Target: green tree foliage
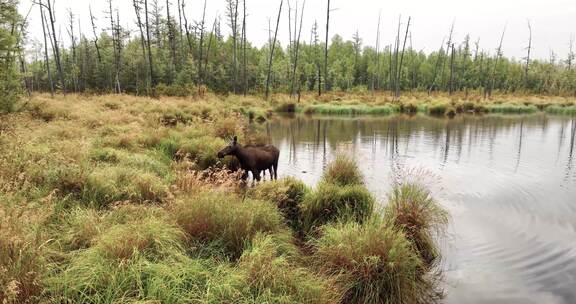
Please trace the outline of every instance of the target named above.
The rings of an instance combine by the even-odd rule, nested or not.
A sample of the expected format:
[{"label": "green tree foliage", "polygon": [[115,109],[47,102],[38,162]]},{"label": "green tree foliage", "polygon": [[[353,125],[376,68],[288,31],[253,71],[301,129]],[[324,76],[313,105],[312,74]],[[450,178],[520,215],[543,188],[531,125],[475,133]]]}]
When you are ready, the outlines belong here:
[{"label": "green tree foliage", "polygon": [[16,57],[19,51],[18,46],[20,32],[21,28],[21,18],[17,11],[17,6],[18,2],[15,0],[0,0],[0,114],[13,111],[20,92],[20,83]]},{"label": "green tree foliage", "polygon": [[[257,48],[247,41],[245,62],[241,44],[231,36],[225,37],[220,33],[225,20],[206,21],[206,25],[200,29],[189,24],[188,30],[182,29],[185,35],[174,35],[170,33],[172,27],[186,26],[161,16],[161,9],[150,8],[151,49],[155,82],[159,87],[160,94],[177,95],[194,94],[201,85],[214,92],[226,94],[232,92],[244,83],[242,63],[246,62],[246,80],[248,92],[259,93],[264,92],[270,44]],[[487,90],[505,93],[524,93],[558,95],[571,95],[576,93],[576,74],[573,67],[573,61],[555,59],[531,61],[527,80],[524,73],[525,61],[502,57],[496,62],[496,53],[484,51],[479,45],[470,41],[467,35],[462,42],[454,41],[453,75],[451,75],[451,50],[447,52],[445,44],[440,50],[428,54],[414,49],[408,43],[400,73],[400,90],[405,91],[449,91],[450,85],[455,92],[482,92]],[[295,85],[302,91],[317,91],[319,78],[332,90],[341,91],[389,90],[392,86],[394,68],[395,48],[390,46],[382,47],[377,51],[373,46],[365,46],[357,33],[348,40],[336,34],[331,40],[328,53],[328,75],[324,75],[323,45],[315,26],[310,33],[310,40],[301,42]],[[78,79],[80,91],[98,93],[114,92],[115,64],[111,32],[107,29],[100,29],[98,42],[103,60],[98,61],[94,38],[81,35],[76,47],[76,61],[72,60],[72,48],[64,49],[62,55],[67,88],[72,88],[74,79]],[[142,52],[140,35],[121,28],[120,36],[122,48],[120,75],[122,90],[126,93],[141,95],[148,94],[148,64]],[[271,88],[274,92],[288,93],[291,88],[294,46],[283,47],[278,43],[273,60]],[[39,60],[31,63],[28,75],[35,83],[34,88],[46,92],[49,88],[45,65]],[[8,27],[12,13],[3,18],[3,35],[7,35]],[[13,5],[13,0],[2,0],[3,5]],[[118,20],[116,24],[126,24],[124,20]],[[53,57],[50,64],[56,69]],[[174,48],[176,59],[173,64]]]}]

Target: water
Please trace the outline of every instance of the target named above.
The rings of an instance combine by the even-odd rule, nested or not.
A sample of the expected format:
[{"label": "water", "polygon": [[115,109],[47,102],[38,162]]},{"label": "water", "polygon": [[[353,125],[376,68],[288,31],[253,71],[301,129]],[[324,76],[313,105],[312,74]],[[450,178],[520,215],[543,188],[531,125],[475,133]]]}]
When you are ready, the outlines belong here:
[{"label": "water", "polygon": [[576,303],[576,118],[542,115],[525,116],[488,116],[480,117],[464,116],[450,120],[419,116],[398,116],[379,118],[279,118],[266,125],[274,144],[281,150],[280,175],[296,176],[311,185],[317,184],[325,166],[338,152],[354,156],[365,176],[368,186],[384,204],[392,179],[406,171],[428,171],[425,177],[432,186],[435,195],[452,216],[447,236],[441,240],[444,259],[441,266],[445,277],[446,303]]}]

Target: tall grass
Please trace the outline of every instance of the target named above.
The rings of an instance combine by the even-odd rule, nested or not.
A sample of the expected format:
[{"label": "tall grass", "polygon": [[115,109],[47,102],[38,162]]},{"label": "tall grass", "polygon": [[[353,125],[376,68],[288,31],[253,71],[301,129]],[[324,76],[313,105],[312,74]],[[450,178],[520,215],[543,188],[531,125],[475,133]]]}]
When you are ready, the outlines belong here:
[{"label": "tall grass", "polygon": [[245,245],[250,243],[253,237],[258,233],[265,233],[272,234],[285,232],[286,228],[281,214],[272,203],[248,199],[243,200],[236,195],[217,192],[209,192],[184,199],[174,205],[172,209],[172,213],[178,224],[185,232],[188,241],[192,247],[198,250],[200,254],[217,255],[222,255],[236,260],[241,255]]},{"label": "tall grass", "polygon": [[430,303],[430,286],[422,277],[420,271],[422,263],[418,255],[412,250],[412,246],[403,233],[386,224],[381,219],[373,218],[362,224],[354,222],[341,223],[324,227],[322,236],[311,242],[315,249],[312,259],[314,266],[324,274],[338,278],[338,283],[345,291],[342,303]]},{"label": "tall grass", "polygon": [[401,112],[399,106],[389,105],[372,106],[366,105],[343,105],[323,104],[321,105],[312,105],[304,108],[304,112],[308,114],[331,115],[389,115]]},{"label": "tall grass", "polygon": [[298,231],[301,229],[301,205],[307,195],[311,194],[311,190],[302,182],[293,178],[289,177],[274,181],[260,184],[254,188],[249,190],[249,196],[257,199],[269,201],[275,203],[278,208],[282,213],[288,224],[293,230]]},{"label": "tall grass", "polygon": [[388,196],[388,203],[385,209],[385,215],[390,224],[404,232],[406,236],[414,245],[422,259],[427,265],[431,265],[439,256],[438,248],[435,243],[435,237],[444,231],[448,222],[448,214],[432,197],[429,191],[422,186],[415,184],[402,184],[396,186]]},{"label": "tall grass", "polygon": [[498,104],[486,105],[486,110],[491,113],[501,113],[505,114],[510,113],[514,114],[529,113],[534,113],[538,111],[537,107],[533,105],[515,104],[510,103],[507,103],[503,104]]},{"label": "tall grass", "polygon": [[361,223],[371,216],[374,208],[375,201],[371,193],[362,185],[339,186],[331,183],[320,183],[314,193],[306,197],[301,207],[302,217],[302,226],[304,231],[311,232],[328,223],[345,220],[349,220],[356,221]]},{"label": "tall grass", "polygon": [[325,168],[322,179],[324,182],[331,183],[341,186],[360,185],[364,185],[364,178],[357,165],[355,161],[346,156],[342,155],[339,155]]},{"label": "tall grass", "polygon": [[576,115],[576,106],[568,106],[564,107],[560,106],[549,106],[545,108],[545,111],[550,114],[565,115]]}]

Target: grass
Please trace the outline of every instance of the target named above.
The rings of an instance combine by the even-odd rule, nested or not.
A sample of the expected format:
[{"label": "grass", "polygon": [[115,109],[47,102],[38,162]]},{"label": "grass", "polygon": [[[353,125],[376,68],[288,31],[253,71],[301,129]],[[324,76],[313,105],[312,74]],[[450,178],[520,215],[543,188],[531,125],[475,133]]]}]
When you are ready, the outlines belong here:
[{"label": "grass", "polygon": [[305,108],[304,112],[308,114],[331,115],[389,115],[394,114],[399,112],[399,107],[390,105],[379,106],[357,105],[347,105],[325,104],[320,105],[312,105]]},{"label": "grass", "polygon": [[486,110],[491,113],[516,114],[533,113],[540,111],[535,105],[516,104],[510,103],[506,103],[502,104],[487,105]]},{"label": "grass", "polygon": [[301,211],[302,203],[311,191],[303,182],[290,177],[279,180],[260,184],[254,188],[249,190],[249,196],[253,197],[257,199],[269,201],[275,203],[277,207],[282,213],[289,226],[296,231],[301,231]]},{"label": "grass", "polygon": [[374,208],[375,200],[371,193],[362,185],[340,186],[328,183],[320,183],[313,194],[308,196],[302,205],[302,223],[304,231],[311,232],[326,224],[337,221],[344,220],[349,220],[356,221],[361,223],[371,216]]},{"label": "grass", "polygon": [[[282,95],[274,95],[269,103],[258,98],[233,96],[223,97],[149,99],[122,95],[89,97],[70,94],[52,99],[46,95],[35,95],[22,112],[5,115],[0,123],[0,297],[0,303],[113,303],[134,302],[167,303],[345,303],[378,301],[384,303],[406,303],[422,296],[427,278],[434,270],[426,264],[416,244],[420,240],[409,236],[397,215],[389,210],[381,221],[375,214],[376,200],[364,185],[363,178],[354,161],[340,156],[328,166],[321,182],[314,189],[293,178],[263,183],[247,190],[237,181],[238,174],[227,171],[234,162],[216,159],[216,152],[227,144],[227,138],[234,133],[243,142],[268,142],[263,126],[249,123],[251,112],[254,120],[266,119],[273,108],[290,109],[292,101]],[[357,107],[365,101],[360,98],[352,104],[336,94],[318,99],[303,95],[302,106],[339,99],[342,104]],[[420,230],[424,234],[441,227],[431,223]],[[383,259],[393,257],[399,266],[392,269]],[[378,102],[369,105],[389,107],[377,96]],[[421,265],[414,276],[408,275],[417,265]],[[402,286],[401,293],[390,286]]]},{"label": "grass", "polygon": [[375,217],[362,224],[352,222],[342,223],[326,226],[321,237],[312,241],[315,251],[312,258],[316,268],[326,275],[336,277],[340,286],[344,289],[343,303],[427,303],[432,302],[429,296],[429,287],[420,274],[422,263],[418,256],[412,249],[411,244],[401,231],[396,230]]},{"label": "grass", "polygon": [[338,155],[327,167],[324,172],[322,179],[324,182],[329,183],[335,184],[341,186],[362,185],[364,184],[363,177],[355,161],[343,155]]},{"label": "grass", "polygon": [[204,193],[178,202],[172,209],[172,213],[178,224],[183,230],[191,247],[196,248],[200,251],[207,250],[206,254],[225,256],[235,260],[241,255],[245,245],[249,244],[254,236],[259,233],[275,234],[285,232],[286,228],[282,216],[272,203],[248,199],[244,201],[237,196],[216,192],[211,193]]},{"label": "grass", "polygon": [[545,108],[545,111],[550,114],[565,115],[572,115],[572,116],[576,115],[576,106],[549,106]]},{"label": "grass", "polygon": [[402,184],[395,187],[389,195],[385,213],[387,219],[391,225],[404,232],[408,240],[412,242],[423,260],[428,265],[432,264],[439,258],[439,253],[435,241],[435,237],[442,233],[446,228],[448,221],[448,214],[438,204],[432,197],[429,191],[425,188],[416,184]]}]

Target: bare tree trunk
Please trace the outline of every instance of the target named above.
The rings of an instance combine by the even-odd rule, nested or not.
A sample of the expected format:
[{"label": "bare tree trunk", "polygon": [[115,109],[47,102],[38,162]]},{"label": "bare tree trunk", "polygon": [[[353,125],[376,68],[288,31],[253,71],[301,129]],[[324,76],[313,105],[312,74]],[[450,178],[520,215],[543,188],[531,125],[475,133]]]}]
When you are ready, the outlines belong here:
[{"label": "bare tree trunk", "polygon": [[247,31],[246,25],[247,27],[246,18],[247,14],[246,9],[246,0],[243,0],[243,17],[242,38],[243,60],[243,95],[246,96],[247,94],[248,81],[247,78],[247,45],[247,37],[246,29]]},{"label": "bare tree trunk", "polygon": [[377,29],[376,48],[376,69],[372,83],[372,90],[374,91],[378,89],[380,84],[380,34],[381,16],[381,12],[379,13]]},{"label": "bare tree trunk", "polygon": [[61,83],[64,94],[66,94],[66,88],[61,62],[60,55],[60,51],[57,38],[56,39],[55,24],[55,14],[50,0],[47,0],[47,6],[51,25],[52,29],[52,34],[53,38],[56,61],[58,72],[60,83]]},{"label": "bare tree trunk", "polygon": [[529,37],[529,41],[527,49],[527,53],[525,70],[524,81],[524,89],[527,90],[528,88],[528,79],[529,71],[530,59],[532,44],[532,30],[531,25],[529,19],[528,21]]},{"label": "bare tree trunk", "polygon": [[304,10],[306,0],[304,0],[300,16],[300,22],[297,39],[296,38],[295,52],[295,56],[293,70],[292,74],[291,95],[294,96],[295,94],[295,88],[297,76],[297,71],[299,55],[300,40],[301,36],[303,22]]},{"label": "bare tree trunk", "polygon": [[206,52],[205,61],[204,71],[204,75],[206,75],[207,70],[209,61],[209,57],[212,44],[212,41],[215,34],[218,18],[217,16],[214,21],[213,25],[209,39],[207,48]]},{"label": "bare tree trunk", "polygon": [[392,86],[392,95],[395,99],[396,89],[396,84],[398,69],[399,54],[400,40],[401,18],[401,16],[399,16],[398,23],[396,41],[395,39],[394,56],[394,62],[392,66],[392,72],[394,72],[390,75]]},{"label": "bare tree trunk", "polygon": [[497,51],[496,57],[493,70],[492,71],[491,79],[490,80],[490,84],[488,92],[488,97],[492,97],[492,92],[494,88],[495,83],[496,71],[498,67],[499,62],[502,55],[502,45],[506,30],[506,26],[505,26],[503,31]]},{"label": "bare tree trunk", "polygon": [[72,67],[73,65],[72,74],[72,78],[74,86],[74,92],[78,92],[78,88],[77,67],[76,44],[76,38],[74,32],[74,17],[72,13],[73,12],[69,10],[69,29],[67,29],[71,41],[72,53]]},{"label": "bare tree trunk", "polygon": [[203,84],[204,82],[204,75],[201,68],[202,66],[202,61],[204,54],[203,55],[204,45],[204,40],[205,26],[206,6],[207,1],[205,0],[204,3],[202,19],[200,26],[200,31],[199,52],[199,58],[198,60],[199,68],[198,72],[200,73],[200,83]]},{"label": "bare tree trunk", "polygon": [[282,9],[283,4],[283,0],[281,0],[278,14],[276,28],[273,41],[272,40],[272,45],[270,46],[271,50],[270,52],[268,68],[266,86],[265,94],[265,98],[268,99],[269,98],[270,90],[270,83],[271,73],[274,55],[274,53],[277,37],[280,20]]},{"label": "bare tree trunk", "polygon": [[54,86],[51,72],[50,67],[48,51],[48,48],[46,34],[46,29],[45,18],[42,5],[42,0],[39,0],[40,5],[39,5],[41,17],[43,33],[44,45],[44,51],[45,63],[47,71],[50,88],[51,95],[53,98],[54,94]]},{"label": "bare tree trunk", "polygon": [[[190,53],[193,52],[192,40],[191,40],[188,21],[186,14],[185,7],[185,1],[187,0],[181,0],[182,14],[182,16],[184,20],[184,28],[186,36],[188,46],[188,50]],[[201,62],[203,61],[199,60],[199,74],[202,66]]]},{"label": "bare tree trunk", "polygon": [[153,69],[153,56],[151,50],[150,28],[149,23],[148,1],[149,0],[144,0],[145,16],[146,33],[147,39],[146,38],[147,43],[149,76],[149,80],[152,91],[152,95],[155,95],[155,79]]},{"label": "bare tree trunk", "polygon": [[446,63],[448,58],[448,53],[450,50],[452,44],[455,22],[453,22],[450,31],[447,44],[446,45],[446,56],[444,60],[443,58],[442,64],[441,75],[440,79],[441,83],[440,84],[444,89],[445,90],[446,89],[445,72]]},{"label": "bare tree trunk", "polygon": [[454,72],[455,54],[455,48],[453,43],[451,47],[452,48],[451,52],[450,69],[450,73],[449,90],[449,94],[452,95],[454,90],[453,85],[454,87]]},{"label": "bare tree trunk", "polygon": [[177,64],[176,51],[176,39],[174,30],[174,26],[172,18],[170,14],[170,4],[169,0],[166,0],[167,23],[168,29],[168,35],[171,58],[171,62],[173,66],[176,70],[179,70],[179,65]]},{"label": "bare tree trunk", "polygon": [[95,19],[92,13],[91,7],[89,5],[90,16],[92,27],[94,38],[94,42],[97,54],[98,63],[101,63],[101,56],[100,49],[98,43],[98,36],[96,32]]},{"label": "bare tree trunk", "polygon": [[179,24],[179,36],[181,42],[183,37],[182,22],[182,13],[181,0],[178,0],[177,3],[178,8]]},{"label": "bare tree trunk", "polygon": [[[139,0],[133,0],[133,4],[135,11],[135,12],[137,19],[137,23],[139,30],[141,43],[142,55],[143,60],[145,63],[145,65],[147,65],[146,49],[146,41],[144,33],[142,21],[140,13],[142,8],[140,7],[141,3],[139,3]],[[146,87],[147,95],[150,95],[150,83],[148,82],[149,78],[148,76],[146,79]],[[148,70],[146,66],[146,69],[146,70],[148,74]]]},{"label": "bare tree trunk", "polygon": [[445,41],[443,38],[441,45],[441,46],[438,52],[438,56],[436,62],[433,74],[433,77],[428,90],[428,95],[430,95],[434,89],[436,82],[437,77],[441,62],[442,62],[443,51],[444,41]]},{"label": "bare tree trunk", "polygon": [[402,69],[404,57],[405,49],[409,31],[411,19],[411,17],[409,17],[406,29],[406,31],[401,55],[396,78],[396,84],[395,99],[399,100],[400,96],[400,81],[402,73]]},{"label": "bare tree trunk", "polygon": [[328,50],[329,34],[329,30],[330,10],[330,5],[331,1],[329,0],[328,0],[327,5],[327,10],[326,31],[325,47],[324,60],[324,74],[325,82],[324,80],[325,87],[325,91],[329,91],[328,76]]}]

